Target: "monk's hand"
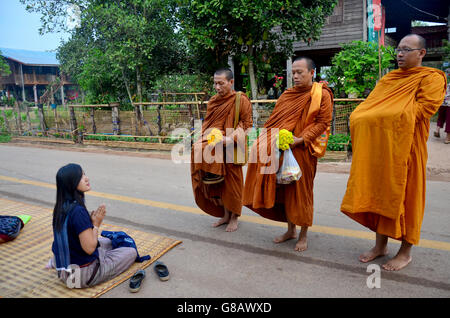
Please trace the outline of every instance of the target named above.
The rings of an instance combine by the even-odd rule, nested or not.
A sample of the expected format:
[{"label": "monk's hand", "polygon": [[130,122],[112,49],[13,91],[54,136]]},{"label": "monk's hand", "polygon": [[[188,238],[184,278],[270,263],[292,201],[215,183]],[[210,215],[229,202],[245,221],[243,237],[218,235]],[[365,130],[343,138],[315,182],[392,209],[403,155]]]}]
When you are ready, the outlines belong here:
[{"label": "monk's hand", "polygon": [[304,139],[301,137],[299,137],[293,136],[294,140],[294,142],[290,144],[290,148],[294,148],[298,146],[299,145],[304,144]]}]

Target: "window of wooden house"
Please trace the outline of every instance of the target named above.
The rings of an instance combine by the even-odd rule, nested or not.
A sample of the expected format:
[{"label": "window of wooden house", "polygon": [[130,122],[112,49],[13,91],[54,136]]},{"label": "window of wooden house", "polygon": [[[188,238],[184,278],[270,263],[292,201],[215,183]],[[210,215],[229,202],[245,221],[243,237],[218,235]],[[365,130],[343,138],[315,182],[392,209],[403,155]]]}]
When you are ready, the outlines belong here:
[{"label": "window of wooden house", "polygon": [[343,22],[343,12],[344,14],[343,6],[344,8],[343,4],[344,0],[338,0],[337,4],[335,5],[334,10],[331,16],[327,17],[326,22],[327,24],[338,23]]}]

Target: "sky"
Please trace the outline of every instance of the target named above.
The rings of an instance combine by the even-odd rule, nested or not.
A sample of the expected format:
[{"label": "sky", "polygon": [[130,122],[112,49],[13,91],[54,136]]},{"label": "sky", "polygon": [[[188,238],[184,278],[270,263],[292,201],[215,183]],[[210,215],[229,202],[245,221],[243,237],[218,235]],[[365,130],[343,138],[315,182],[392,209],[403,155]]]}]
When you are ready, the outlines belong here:
[{"label": "sky", "polygon": [[25,10],[25,6],[18,0],[0,0],[0,47],[15,49],[20,49],[38,51],[55,51],[60,44],[61,39],[67,40],[70,36],[66,33],[49,33],[41,36],[38,31],[41,25],[40,18],[40,14],[36,13],[30,13]]}]

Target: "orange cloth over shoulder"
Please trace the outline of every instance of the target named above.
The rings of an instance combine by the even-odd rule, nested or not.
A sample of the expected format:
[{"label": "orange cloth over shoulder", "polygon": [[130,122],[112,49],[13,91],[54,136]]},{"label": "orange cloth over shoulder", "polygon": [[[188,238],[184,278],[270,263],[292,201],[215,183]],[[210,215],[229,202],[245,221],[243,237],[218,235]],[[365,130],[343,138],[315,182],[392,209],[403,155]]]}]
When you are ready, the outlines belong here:
[{"label": "orange cloth over shoulder", "polygon": [[[207,140],[208,133],[214,128],[219,129],[225,137],[227,130],[234,127],[236,91],[233,91],[229,94],[222,97],[218,94],[213,96],[208,103],[206,116],[202,125],[202,136],[194,143],[191,154],[191,178],[194,197],[197,204],[203,211],[213,216],[219,217],[223,217],[224,213],[223,206],[233,213],[239,215],[241,214],[242,204],[243,175],[241,166],[228,163],[225,147],[217,145],[217,147],[209,151]],[[236,129],[240,128],[244,131],[252,127],[252,109],[251,102],[245,94],[241,94],[240,102],[239,121]],[[213,174],[224,176],[224,181],[217,184],[206,185],[201,181],[206,172],[215,173]],[[216,150],[220,150],[223,152],[218,151],[216,156]]]},{"label": "orange cloth over shoulder", "polygon": [[[266,218],[284,222],[288,221],[301,226],[311,226],[313,221],[313,183],[316,172],[317,157],[312,156],[309,146],[313,140],[322,134],[331,123],[333,103],[333,95],[329,87],[321,86],[322,97],[319,108],[307,119],[311,102],[311,88],[304,88],[294,87],[287,90],[280,96],[271,115],[263,127],[266,128],[254,143],[251,149],[244,189],[244,195],[243,199],[244,205]],[[302,171],[302,177],[296,182],[286,185],[276,185],[276,173],[283,160],[283,155],[279,158],[272,152],[277,134],[280,129],[286,129],[292,132],[297,137],[303,137],[306,145],[301,145],[291,149]]]},{"label": "orange cloth over shoulder", "polygon": [[412,244],[418,244],[425,204],[427,148],[426,143],[429,133],[429,119],[438,109],[444,98],[446,87],[446,76],[441,70],[425,67],[415,67],[407,70],[394,70],[383,77],[365,101],[358,106],[350,117],[350,127],[353,153],[351,169],[346,192],[341,205],[341,211],[356,221],[376,232],[397,239],[403,239]]}]

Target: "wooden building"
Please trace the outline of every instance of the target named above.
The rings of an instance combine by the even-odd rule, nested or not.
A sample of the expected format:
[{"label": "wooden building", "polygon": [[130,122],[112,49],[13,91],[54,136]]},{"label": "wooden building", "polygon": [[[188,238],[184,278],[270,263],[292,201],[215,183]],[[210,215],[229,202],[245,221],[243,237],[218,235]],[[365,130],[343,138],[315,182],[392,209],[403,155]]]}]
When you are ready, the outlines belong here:
[{"label": "wooden building", "polygon": [[[435,64],[442,60],[442,53],[434,49],[441,46],[443,39],[450,39],[450,0],[338,0],[332,15],[328,17],[319,40],[310,44],[300,41],[294,43],[294,58],[298,56],[307,56],[313,59],[318,67],[317,72],[320,73],[320,67],[331,65],[331,60],[334,55],[341,50],[343,43],[348,43],[355,40],[364,41],[371,41],[370,29],[374,22],[371,10],[379,3],[382,9],[382,23],[383,27],[381,32],[382,44],[396,46],[401,38],[410,33],[416,33],[422,35],[427,41],[428,52],[425,61]],[[428,27],[413,27],[411,21],[421,21],[441,23],[444,25]],[[290,70],[292,58],[287,63],[288,86],[292,85]]]},{"label": "wooden building", "polygon": [[367,41],[367,33],[363,31],[367,29],[365,15],[367,14],[365,6],[366,1],[360,0],[338,0],[332,15],[328,17],[324,26],[319,40],[314,42],[310,45],[304,42],[294,42],[294,56],[307,56],[312,58],[318,66],[330,65],[332,56],[340,51],[343,43],[348,43],[355,40]]},{"label": "wooden building", "polygon": [[11,72],[10,76],[0,77],[0,89],[4,95],[8,97],[13,96],[18,100],[31,102],[37,104],[51,102],[51,103],[64,104],[68,97],[71,97],[77,90],[76,86],[65,76],[60,72],[59,63],[56,57],[56,53],[48,52],[43,52],[4,48],[0,48],[1,53],[8,63],[10,67]]}]

